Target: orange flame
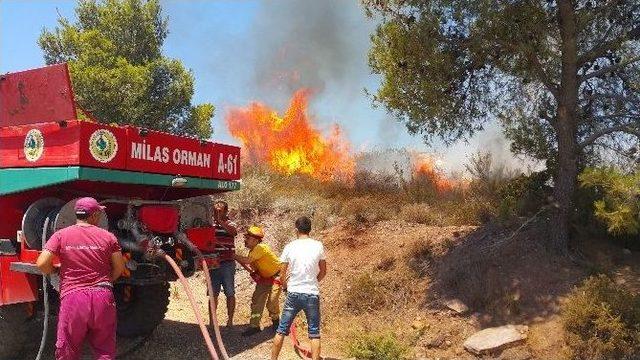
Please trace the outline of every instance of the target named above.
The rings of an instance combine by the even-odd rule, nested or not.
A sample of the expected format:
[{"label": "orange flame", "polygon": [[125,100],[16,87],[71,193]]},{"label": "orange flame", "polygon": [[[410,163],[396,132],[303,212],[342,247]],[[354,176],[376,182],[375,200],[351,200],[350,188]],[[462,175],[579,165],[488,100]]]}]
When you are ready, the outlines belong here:
[{"label": "orange flame", "polygon": [[448,179],[442,170],[437,165],[438,160],[433,157],[426,154],[414,154],[413,159],[413,175],[414,177],[426,179],[435,185],[438,191],[445,192],[453,190],[456,185],[456,180]]},{"label": "orange flame", "polygon": [[297,174],[307,174],[321,181],[335,180],[347,182],[352,182],[355,170],[355,160],[352,154],[350,144],[344,139],[341,128],[334,124],[328,137],[323,136],[312,124],[307,113],[309,90],[302,89],[295,92],[290,102],[289,107],[283,116],[279,116],[277,112],[261,102],[252,102],[246,107],[231,108],[226,115],[226,121],[231,135],[238,139],[242,142],[246,161],[252,165],[267,164],[277,172],[288,175]]}]

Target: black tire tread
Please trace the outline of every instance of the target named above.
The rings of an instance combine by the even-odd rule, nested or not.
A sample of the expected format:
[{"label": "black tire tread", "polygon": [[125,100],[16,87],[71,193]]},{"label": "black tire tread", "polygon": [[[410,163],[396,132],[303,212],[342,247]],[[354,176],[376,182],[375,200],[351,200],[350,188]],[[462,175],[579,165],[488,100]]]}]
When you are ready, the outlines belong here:
[{"label": "black tire tread", "polygon": [[0,360],[18,359],[21,355],[27,338],[28,318],[29,317],[24,304],[16,304],[12,305],[6,305],[0,306]]},{"label": "black tire tread", "polygon": [[166,282],[158,284],[141,286],[133,286],[131,300],[126,306],[122,306],[124,293],[124,285],[116,286],[115,292],[118,309],[118,316],[117,335],[124,337],[134,337],[147,335],[153,332],[158,325],[163,321],[169,304],[169,283]]}]

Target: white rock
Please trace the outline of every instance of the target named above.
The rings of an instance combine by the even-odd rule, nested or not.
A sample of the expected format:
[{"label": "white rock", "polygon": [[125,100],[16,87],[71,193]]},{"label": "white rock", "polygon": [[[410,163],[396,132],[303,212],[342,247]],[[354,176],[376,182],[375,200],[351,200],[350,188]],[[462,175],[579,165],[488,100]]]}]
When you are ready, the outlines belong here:
[{"label": "white rock", "polygon": [[484,329],[474,334],[465,341],[463,345],[466,350],[477,355],[497,350],[507,345],[525,340],[527,337],[528,326],[506,325],[504,326]]},{"label": "white rock", "polygon": [[446,300],[444,303],[445,306],[458,314],[462,314],[467,312],[470,309],[463,302],[458,299],[454,299],[450,300]]}]

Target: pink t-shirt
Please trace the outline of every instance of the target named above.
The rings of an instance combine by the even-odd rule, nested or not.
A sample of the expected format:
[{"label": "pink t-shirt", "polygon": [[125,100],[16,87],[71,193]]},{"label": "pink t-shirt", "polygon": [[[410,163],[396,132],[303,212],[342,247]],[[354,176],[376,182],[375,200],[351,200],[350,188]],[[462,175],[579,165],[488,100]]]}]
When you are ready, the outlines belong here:
[{"label": "pink t-shirt", "polygon": [[61,264],[60,272],[61,282],[61,298],[70,292],[79,289],[91,287],[101,284],[110,284],[111,267],[111,255],[121,249],[116,237],[111,233],[101,228],[90,225],[74,225],[55,232],[45,245],[45,249],[58,256]]}]

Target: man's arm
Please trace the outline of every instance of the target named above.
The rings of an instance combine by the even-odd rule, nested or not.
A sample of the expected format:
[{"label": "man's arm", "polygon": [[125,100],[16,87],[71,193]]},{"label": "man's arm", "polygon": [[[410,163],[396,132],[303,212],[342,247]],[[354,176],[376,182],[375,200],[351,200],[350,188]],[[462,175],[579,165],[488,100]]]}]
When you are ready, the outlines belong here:
[{"label": "man's arm", "polygon": [[326,275],[327,271],[327,269],[326,260],[320,260],[319,263],[319,272],[317,276],[317,279],[319,282],[323,280]]},{"label": "man's arm", "polygon": [[281,266],[280,272],[280,276],[279,280],[281,284],[281,288],[285,290],[287,289],[287,284],[289,276],[288,273],[288,263],[282,263]]},{"label": "man's arm", "polygon": [[246,265],[250,265],[252,263],[252,259],[247,256],[243,256],[236,254],[234,255],[234,259],[242,264]]},{"label": "man's arm", "polygon": [[238,233],[236,228],[231,221],[227,219],[228,220],[225,220],[219,221],[219,224],[233,237],[235,237],[237,234]]},{"label": "man's arm", "polygon": [[121,276],[125,269],[125,262],[121,252],[117,251],[118,252],[113,252],[111,256],[111,266],[112,268],[110,278],[111,276],[111,282],[114,282]]},{"label": "man's arm", "polygon": [[43,250],[39,256],[37,260],[36,265],[40,270],[43,274],[47,275],[53,273],[55,269],[53,265],[54,254],[51,252],[47,250]]}]

